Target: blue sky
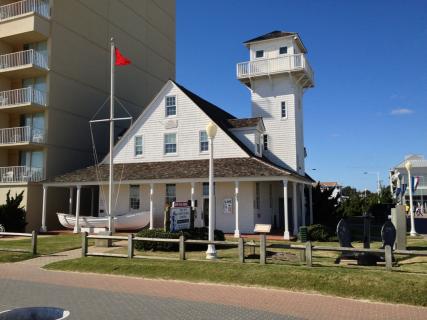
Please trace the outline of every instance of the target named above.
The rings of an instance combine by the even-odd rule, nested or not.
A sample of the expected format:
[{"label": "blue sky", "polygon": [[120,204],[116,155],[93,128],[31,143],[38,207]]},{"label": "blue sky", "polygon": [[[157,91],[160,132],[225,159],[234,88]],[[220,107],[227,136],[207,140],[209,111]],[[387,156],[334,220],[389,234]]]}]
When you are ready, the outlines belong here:
[{"label": "blue sky", "polygon": [[305,143],[309,153],[306,162],[307,172],[317,180],[336,181],[362,189],[376,190],[376,175],[363,175],[363,171],[380,172],[382,180],[387,183],[388,169],[402,160],[407,153],[427,154],[427,0],[387,1],[350,1],[220,0],[211,1],[177,0],[177,81],[205,98],[239,117],[250,116],[250,92],[235,79],[235,64],[248,60],[248,52],[241,42],[274,30],[298,31],[309,53],[308,58],[315,72],[316,87],[306,92],[304,97]]}]

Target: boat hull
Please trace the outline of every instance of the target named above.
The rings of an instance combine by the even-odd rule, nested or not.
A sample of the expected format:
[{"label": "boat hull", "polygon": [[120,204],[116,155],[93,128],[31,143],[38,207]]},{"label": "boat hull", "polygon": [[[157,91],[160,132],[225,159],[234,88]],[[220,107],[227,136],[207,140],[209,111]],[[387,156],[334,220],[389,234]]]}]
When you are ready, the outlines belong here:
[{"label": "boat hull", "polygon": [[[136,230],[141,229],[149,224],[150,221],[149,216],[149,212],[136,212],[127,214],[114,216],[113,220],[114,226],[116,230]],[[108,216],[101,217],[85,216],[80,216],[79,219],[79,226],[82,228],[108,228]],[[68,229],[74,229],[76,223],[76,219],[75,215],[68,214],[62,213],[57,213],[58,219],[62,226]]]}]

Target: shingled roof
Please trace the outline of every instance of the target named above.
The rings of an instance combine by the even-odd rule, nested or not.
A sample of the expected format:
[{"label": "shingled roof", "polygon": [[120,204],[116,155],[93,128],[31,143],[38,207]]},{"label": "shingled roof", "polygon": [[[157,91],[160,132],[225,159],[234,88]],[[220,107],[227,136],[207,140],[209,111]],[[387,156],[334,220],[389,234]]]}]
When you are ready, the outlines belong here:
[{"label": "shingled roof", "polygon": [[294,35],[298,34],[296,32],[292,32],[282,31],[275,30],[275,31],[270,32],[261,36],[256,37],[251,39],[244,42],[243,43],[245,44],[253,42],[271,39],[288,36]]},{"label": "shingled roof", "polygon": [[[184,160],[182,161],[171,161],[117,164],[114,165],[115,180],[129,181],[150,180],[185,179],[207,178],[209,173],[209,160]],[[215,174],[216,178],[225,177],[277,177],[290,175],[287,171],[267,164],[264,162],[254,158],[249,157],[247,158],[227,158],[214,160]],[[106,164],[98,167],[94,166],[81,169],[55,177],[44,183],[86,183],[102,181],[108,182],[109,166]]]},{"label": "shingled roof", "polygon": [[237,128],[252,127],[256,127],[262,120],[262,118],[260,117],[256,117],[254,118],[233,119],[228,119],[228,122],[232,128]]}]

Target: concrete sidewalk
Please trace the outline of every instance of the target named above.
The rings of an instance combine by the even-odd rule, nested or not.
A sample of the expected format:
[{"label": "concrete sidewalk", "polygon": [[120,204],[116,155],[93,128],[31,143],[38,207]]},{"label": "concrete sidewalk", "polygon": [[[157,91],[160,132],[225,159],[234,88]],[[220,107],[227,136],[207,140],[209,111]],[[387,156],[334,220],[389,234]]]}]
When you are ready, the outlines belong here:
[{"label": "concrete sidewalk", "polygon": [[[120,310],[120,319],[246,319],[348,319],[381,320],[406,319],[423,320],[427,318],[427,308],[366,302],[356,300],[281,290],[207,284],[197,284],[177,281],[151,280],[131,277],[51,271],[41,269],[37,266],[46,261],[39,258],[25,262],[10,264],[0,264],[0,305],[15,306],[57,304],[74,310],[74,314],[82,314],[85,310],[94,316],[89,319],[106,318],[104,313],[114,305]],[[170,315],[144,318],[142,312],[142,306],[145,313],[153,315],[160,309],[170,311]],[[211,310],[207,313],[217,317],[205,316],[204,310]],[[58,295],[68,298],[60,300]],[[253,318],[248,315],[258,315]],[[145,300],[152,303],[145,304]],[[73,250],[77,255],[78,250]]]}]

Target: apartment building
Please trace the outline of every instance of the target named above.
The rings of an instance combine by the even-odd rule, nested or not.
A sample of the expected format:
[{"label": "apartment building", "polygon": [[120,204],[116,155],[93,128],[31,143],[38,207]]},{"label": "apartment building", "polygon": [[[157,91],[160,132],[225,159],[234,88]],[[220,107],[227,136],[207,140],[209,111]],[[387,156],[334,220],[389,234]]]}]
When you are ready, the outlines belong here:
[{"label": "apartment building", "polygon": [[[27,210],[28,230],[39,229],[42,206],[42,187],[38,182],[65,172],[93,164],[91,133],[88,122],[109,95],[110,38],[114,36],[116,45],[133,63],[125,68],[119,68],[116,73],[116,96],[135,119],[168,79],[175,79],[175,1],[143,0],[26,0],[20,1],[0,0],[0,203],[4,202],[9,189],[12,195],[24,191],[24,205]],[[69,205],[58,201],[70,190],[53,189],[46,204],[48,213]],[[94,132],[98,153],[104,153],[109,132],[100,125]],[[55,214],[49,214],[47,224],[51,229],[57,225]],[[118,108],[118,114],[124,111]]]}]

